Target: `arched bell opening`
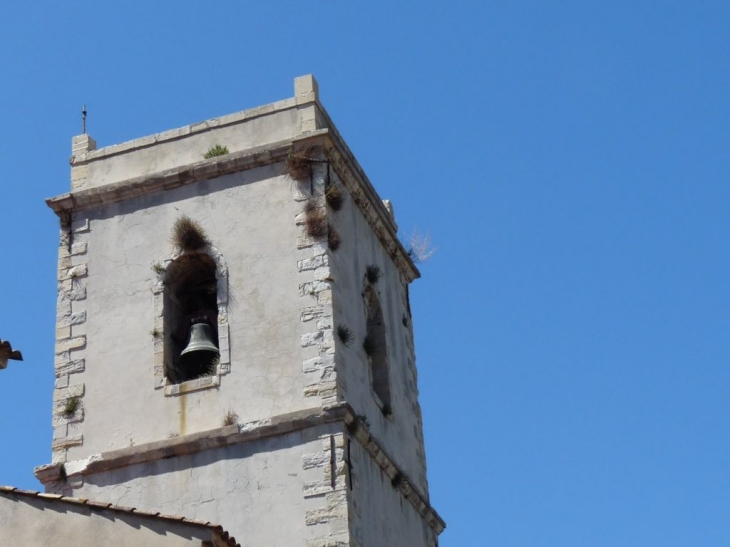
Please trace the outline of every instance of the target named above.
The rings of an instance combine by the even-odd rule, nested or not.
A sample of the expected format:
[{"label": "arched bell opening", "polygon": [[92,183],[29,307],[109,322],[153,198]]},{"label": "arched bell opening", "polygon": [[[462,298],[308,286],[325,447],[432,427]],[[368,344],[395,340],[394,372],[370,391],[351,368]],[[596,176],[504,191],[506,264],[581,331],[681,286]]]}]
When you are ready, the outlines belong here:
[{"label": "arched bell opening", "polygon": [[364,292],[364,301],[366,309],[366,340],[365,347],[370,367],[371,385],[373,391],[383,405],[391,406],[391,395],[387,349],[386,331],[383,313],[375,288],[371,285],[367,285]]},{"label": "arched bell opening", "polygon": [[166,376],[170,383],[179,383],[198,378],[215,374],[219,359],[217,264],[211,256],[203,252],[183,253],[166,268],[164,298],[165,365]]}]

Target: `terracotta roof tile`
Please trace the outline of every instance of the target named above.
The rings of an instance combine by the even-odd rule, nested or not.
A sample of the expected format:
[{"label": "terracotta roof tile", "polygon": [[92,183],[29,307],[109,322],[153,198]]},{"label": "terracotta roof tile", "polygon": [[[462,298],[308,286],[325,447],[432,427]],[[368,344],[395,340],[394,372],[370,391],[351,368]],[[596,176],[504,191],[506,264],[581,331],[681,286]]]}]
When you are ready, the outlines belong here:
[{"label": "terracotta roof tile", "polygon": [[187,518],[183,516],[173,515],[169,515],[158,512],[150,512],[144,511],[131,507],[118,506],[110,503],[94,501],[83,498],[76,498],[64,496],[57,494],[42,493],[34,491],[24,490],[8,486],[0,486],[0,495],[7,494],[11,494],[25,497],[40,498],[52,503],[65,503],[79,505],[85,505],[92,509],[101,509],[155,519],[182,522],[195,526],[207,528],[214,532],[218,533],[226,543],[227,547],[240,547],[233,537],[225,531],[221,525],[214,524],[208,521]]}]

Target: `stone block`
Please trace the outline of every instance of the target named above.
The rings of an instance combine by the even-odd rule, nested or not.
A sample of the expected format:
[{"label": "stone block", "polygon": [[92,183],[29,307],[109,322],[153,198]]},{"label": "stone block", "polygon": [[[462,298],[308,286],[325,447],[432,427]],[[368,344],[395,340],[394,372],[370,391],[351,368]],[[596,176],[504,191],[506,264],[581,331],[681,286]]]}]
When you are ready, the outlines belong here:
[{"label": "stone block", "polygon": [[73,221],[72,228],[74,233],[84,233],[90,231],[90,224],[88,219],[82,219],[84,220]]},{"label": "stone block", "polygon": [[86,264],[80,264],[69,269],[67,273],[67,277],[73,279],[84,276],[88,275],[88,268]]},{"label": "stone block", "polygon": [[62,439],[68,437],[68,423],[56,425],[53,429],[53,440]]},{"label": "stone block", "polygon": [[56,346],[56,351],[55,351],[57,355],[71,350],[78,349],[85,347],[86,343],[86,336],[78,336],[80,337],[66,339],[57,341]]},{"label": "stone block", "polygon": [[55,371],[57,376],[78,373],[85,371],[85,359],[76,359],[78,360],[66,361],[59,364],[57,363],[55,367]]},{"label": "stone block", "polygon": [[303,323],[311,320],[322,316],[325,312],[325,308],[321,306],[311,306],[313,307],[302,308],[300,311],[300,319]]},{"label": "stone block", "polygon": [[305,498],[316,497],[323,496],[332,491],[331,481],[326,480],[317,481],[307,482],[303,485],[303,494]]},{"label": "stone block", "polygon": [[83,154],[97,149],[97,144],[95,140],[88,134],[85,133],[80,135],[74,136],[72,138],[72,153],[76,155]]},{"label": "stone block", "polygon": [[79,435],[71,437],[67,437],[53,441],[52,446],[52,451],[63,450],[75,446],[79,446],[83,444],[83,435]]},{"label": "stone block", "polygon": [[[83,311],[75,313],[70,313],[70,307],[69,308],[69,313],[62,316],[57,316],[57,327],[63,327],[67,326],[78,325],[86,321],[86,311]],[[70,306],[70,300],[68,305]]]},{"label": "stone block", "polygon": [[66,399],[73,397],[82,397],[84,394],[85,387],[83,383],[63,388],[54,390],[53,398],[54,404]]},{"label": "stone block", "polygon": [[323,369],[333,367],[334,365],[334,357],[331,355],[319,355],[317,356],[303,361],[303,372],[312,372]]},{"label": "stone block", "polygon": [[331,305],[332,301],[332,290],[323,290],[317,293],[317,303],[324,306]]},{"label": "stone block", "polygon": [[333,327],[333,318],[330,316],[325,316],[327,317],[322,317],[318,319],[316,324],[318,329],[323,330],[332,329]]},{"label": "stone block", "polygon": [[309,469],[318,467],[322,467],[329,463],[330,459],[329,452],[320,452],[313,454],[307,454],[303,456],[302,461],[302,469]]},{"label": "stone block", "polygon": [[71,261],[70,254],[63,257],[59,258],[57,267],[59,274],[59,278],[65,277],[66,272],[71,266]]},{"label": "stone block", "polygon": [[70,254],[75,256],[85,254],[88,246],[87,242],[77,242],[72,244]]},{"label": "stone block", "polygon": [[349,533],[341,533],[343,534],[329,535],[324,537],[307,540],[306,547],[351,547]]},{"label": "stone block", "polygon": [[54,410],[53,423],[54,427],[64,424],[72,424],[82,422],[84,419],[84,410],[82,406],[76,409],[74,413],[70,415],[66,415],[64,411],[64,405],[60,403]]},{"label": "stone block", "polygon": [[316,280],[300,284],[299,289],[300,296],[310,295],[314,295],[324,291],[330,290],[330,285],[328,281],[320,280]]},{"label": "stone block", "polygon": [[329,266],[323,266],[314,270],[314,278],[317,280],[331,280],[331,271]]},{"label": "stone block", "polygon": [[335,520],[339,520],[346,519],[347,515],[347,504],[342,505],[338,505],[331,507],[325,507],[307,511],[305,517],[305,521],[307,525],[326,523]]},{"label": "stone block", "polygon": [[86,287],[78,287],[68,292],[68,296],[69,300],[74,301],[86,300]]},{"label": "stone block", "polygon": [[315,331],[317,332],[307,333],[301,336],[301,347],[315,346],[321,343],[323,335],[322,331]]},{"label": "stone block", "polygon": [[313,239],[306,235],[302,235],[297,238],[297,249],[302,249],[306,248],[311,247],[315,244],[316,240]]},{"label": "stone block", "polygon": [[322,254],[299,261],[297,262],[299,272],[311,270],[315,270],[324,266],[328,266],[328,257],[326,254]]},{"label": "stone block", "polygon": [[57,313],[56,311],[57,319],[71,314],[71,301],[67,298],[65,294],[59,294],[57,301]]},{"label": "stone block", "polygon": [[317,101],[319,92],[317,82],[313,75],[309,74],[304,76],[296,77],[294,81],[294,85],[295,99],[297,104],[302,104]]}]

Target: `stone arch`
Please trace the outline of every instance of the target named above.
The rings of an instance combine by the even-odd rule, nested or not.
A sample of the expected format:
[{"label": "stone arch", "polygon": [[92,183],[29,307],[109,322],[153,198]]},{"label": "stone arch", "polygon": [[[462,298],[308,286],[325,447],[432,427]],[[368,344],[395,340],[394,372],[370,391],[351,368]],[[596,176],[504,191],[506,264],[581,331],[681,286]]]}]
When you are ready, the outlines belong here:
[{"label": "stone arch", "polygon": [[363,294],[366,314],[366,340],[365,344],[368,357],[372,390],[384,410],[391,408],[391,393],[386,330],[384,316],[377,292],[372,284],[366,284]]}]

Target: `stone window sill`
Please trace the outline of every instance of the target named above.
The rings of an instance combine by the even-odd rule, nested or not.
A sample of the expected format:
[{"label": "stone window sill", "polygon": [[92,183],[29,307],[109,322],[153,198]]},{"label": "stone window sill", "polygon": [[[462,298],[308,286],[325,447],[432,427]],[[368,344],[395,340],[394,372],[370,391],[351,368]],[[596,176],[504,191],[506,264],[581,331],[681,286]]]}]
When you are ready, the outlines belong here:
[{"label": "stone window sill", "polygon": [[220,379],[218,375],[214,375],[187,381],[177,384],[170,384],[166,383],[164,387],[164,392],[165,396],[171,396],[182,395],[190,392],[213,388],[217,388],[220,384]]}]

